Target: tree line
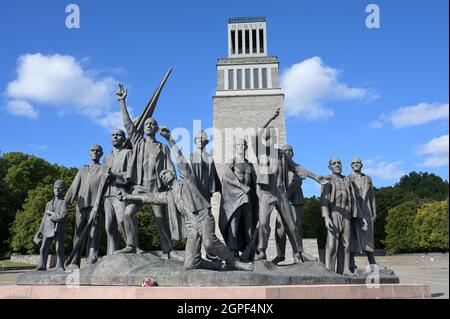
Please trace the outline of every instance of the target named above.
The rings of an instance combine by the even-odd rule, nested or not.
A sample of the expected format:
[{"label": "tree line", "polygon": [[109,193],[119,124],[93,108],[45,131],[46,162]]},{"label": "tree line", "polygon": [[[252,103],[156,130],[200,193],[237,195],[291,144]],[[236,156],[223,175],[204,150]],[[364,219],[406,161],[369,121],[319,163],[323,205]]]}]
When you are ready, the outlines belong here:
[{"label": "tree line", "polygon": [[[436,175],[424,172],[413,172],[401,178],[399,182],[392,186],[375,189],[378,216],[375,226],[375,243],[377,248],[385,248],[394,252],[448,251],[448,182]],[[69,186],[77,173],[77,168],[69,168],[49,163],[43,159],[19,152],[10,152],[0,156],[0,256],[6,256],[13,252],[28,254],[38,253],[38,248],[32,240],[38,228],[47,203],[53,196],[52,187],[55,179],[63,179]],[[325,247],[326,231],[322,217],[319,199],[315,197],[305,199],[303,214],[303,238],[318,238],[319,249]],[[140,243],[141,248],[145,250],[158,250],[160,243],[155,221],[148,205],[137,213]],[[75,208],[74,204],[68,209],[65,248],[67,254],[71,252],[75,219]],[[106,250],[104,227],[102,226],[100,254],[104,254]],[[183,249],[184,241],[175,242],[175,249]]]}]

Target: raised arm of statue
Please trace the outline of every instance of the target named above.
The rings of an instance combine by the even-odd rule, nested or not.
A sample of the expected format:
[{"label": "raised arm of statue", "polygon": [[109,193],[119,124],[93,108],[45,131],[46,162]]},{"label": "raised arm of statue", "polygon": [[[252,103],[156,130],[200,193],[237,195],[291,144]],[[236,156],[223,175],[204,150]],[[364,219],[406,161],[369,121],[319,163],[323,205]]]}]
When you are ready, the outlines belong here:
[{"label": "raised arm of statue", "polygon": [[265,122],[262,127],[262,128],[266,128],[269,124],[279,116],[280,112],[280,107],[277,107],[271,115]]},{"label": "raised arm of statue", "polygon": [[116,91],[117,99],[118,97],[122,117],[125,129],[127,130],[128,136],[128,137],[133,145],[134,144],[140,139],[144,137],[143,136],[137,129],[130,116],[125,102],[127,95],[127,89],[124,88],[123,84],[119,84]]},{"label": "raised arm of statue", "polygon": [[164,126],[161,126],[159,130],[160,134],[166,139],[170,147],[170,148],[174,155],[177,162],[178,167],[181,179],[190,178],[192,177],[192,172],[189,165],[186,160],[181,151],[173,140],[171,136],[171,134],[170,129]]}]

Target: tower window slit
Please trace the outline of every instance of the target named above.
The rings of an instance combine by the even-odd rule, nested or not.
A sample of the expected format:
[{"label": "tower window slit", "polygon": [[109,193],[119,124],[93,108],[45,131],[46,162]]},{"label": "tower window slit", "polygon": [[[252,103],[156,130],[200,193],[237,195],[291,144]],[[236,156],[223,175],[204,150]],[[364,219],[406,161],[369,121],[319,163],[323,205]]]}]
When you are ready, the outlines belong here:
[{"label": "tower window slit", "polygon": [[251,75],[250,71],[252,70],[249,69],[245,69],[245,89],[250,89],[251,87],[251,82],[250,73]]},{"label": "tower window slit", "polygon": [[259,70],[258,68],[254,68],[253,71],[253,82],[254,86],[253,84],[254,89],[258,89],[259,87]]},{"label": "tower window slit", "polygon": [[231,54],[235,54],[236,52],[236,43],[235,34],[235,30],[231,30]]},{"label": "tower window slit", "polygon": [[242,89],[242,69],[238,69],[236,70],[237,72],[237,85],[236,89]]},{"label": "tower window slit", "polygon": [[260,49],[260,53],[264,53],[264,31],[263,29],[259,29],[259,37]]},{"label": "tower window slit", "polygon": [[243,46],[242,39],[243,41],[242,36],[242,30],[238,30],[238,54],[242,54],[243,51],[242,51]]},{"label": "tower window slit", "polygon": [[245,53],[248,54],[250,53],[250,34],[249,30],[245,30]]},{"label": "tower window slit", "polygon": [[233,90],[234,88],[234,71],[233,69],[229,69],[228,72],[228,88],[229,90]]},{"label": "tower window slit", "polygon": [[262,68],[262,88],[267,88],[267,68]]}]

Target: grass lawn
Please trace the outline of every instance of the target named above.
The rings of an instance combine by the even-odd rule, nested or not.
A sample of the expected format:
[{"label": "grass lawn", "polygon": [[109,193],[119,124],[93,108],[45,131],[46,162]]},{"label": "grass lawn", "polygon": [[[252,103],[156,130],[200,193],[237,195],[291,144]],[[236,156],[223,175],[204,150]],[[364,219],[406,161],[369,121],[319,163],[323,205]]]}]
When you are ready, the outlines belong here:
[{"label": "grass lawn", "polygon": [[13,262],[9,260],[0,260],[0,270],[5,269],[3,268],[18,267],[26,267],[35,266],[32,264],[16,262]]}]

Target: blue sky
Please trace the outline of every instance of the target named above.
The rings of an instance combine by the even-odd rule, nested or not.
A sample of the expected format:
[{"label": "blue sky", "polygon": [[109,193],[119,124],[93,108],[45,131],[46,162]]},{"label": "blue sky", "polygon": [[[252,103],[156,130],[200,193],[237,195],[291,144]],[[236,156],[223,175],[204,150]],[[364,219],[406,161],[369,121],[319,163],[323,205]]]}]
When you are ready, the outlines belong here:
[{"label": "blue sky", "polygon": [[[344,173],[350,173],[350,160],[354,155],[364,159],[366,169],[377,187],[394,184],[402,174],[413,170],[433,172],[448,180],[448,0],[418,1],[245,1],[60,1],[17,1],[0,3],[0,36],[2,43],[0,54],[0,126],[4,133],[0,138],[0,152],[20,151],[40,156],[51,162],[78,168],[88,162],[87,150],[92,143],[102,144],[107,153],[110,149],[110,128],[120,121],[116,114],[118,107],[113,95],[115,83],[122,81],[129,90],[128,104],[136,115],[141,111],[168,68],[173,66],[173,72],[160,98],[155,115],[159,122],[172,128],[183,127],[192,130],[193,120],[201,120],[204,128],[212,126],[212,99],[216,85],[216,61],[227,54],[227,21],[229,17],[265,16],[267,20],[269,55],[278,56],[283,84],[286,88],[287,130],[288,142],[293,145],[297,162],[319,174],[327,174],[328,159],[334,155],[340,156],[344,165]],[[371,3],[379,4],[381,29],[366,29],[366,6]],[[65,25],[66,15],[65,8],[71,2],[80,7],[80,29],[68,29]],[[304,190],[307,195],[318,195],[320,189],[313,183],[306,183]],[[56,73],[62,70],[66,76],[62,82]]]}]

